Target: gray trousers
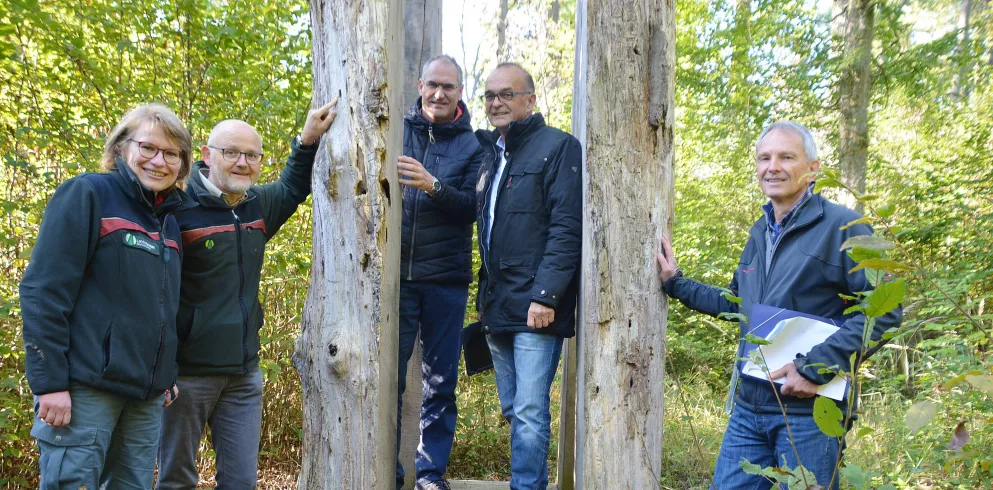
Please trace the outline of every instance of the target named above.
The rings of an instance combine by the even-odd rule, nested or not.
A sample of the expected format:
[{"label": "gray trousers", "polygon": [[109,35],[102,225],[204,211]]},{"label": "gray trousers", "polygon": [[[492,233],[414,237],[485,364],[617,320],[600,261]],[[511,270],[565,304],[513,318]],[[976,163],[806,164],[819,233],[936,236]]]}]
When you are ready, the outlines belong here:
[{"label": "gray trousers", "polygon": [[128,489],[147,489],[151,487],[154,473],[154,463],[164,395],[160,394],[148,401],[133,401],[106,391],[91,388],[74,382],[69,387],[71,402],[71,421],[66,427],[54,428],[37,418],[38,402],[35,397],[35,417],[31,435],[37,439],[40,454],[39,461],[42,490],[51,490],[89,488]]},{"label": "gray trousers", "polygon": [[216,455],[216,490],[256,489],[262,410],[263,377],[261,371],[257,369],[246,375],[196,376],[180,376],[177,381],[180,392],[179,398],[169,407],[163,410],[158,462],[159,468],[158,489],[177,489],[190,490],[196,488],[199,480],[196,461],[200,441],[206,424],[211,429],[211,442]]}]

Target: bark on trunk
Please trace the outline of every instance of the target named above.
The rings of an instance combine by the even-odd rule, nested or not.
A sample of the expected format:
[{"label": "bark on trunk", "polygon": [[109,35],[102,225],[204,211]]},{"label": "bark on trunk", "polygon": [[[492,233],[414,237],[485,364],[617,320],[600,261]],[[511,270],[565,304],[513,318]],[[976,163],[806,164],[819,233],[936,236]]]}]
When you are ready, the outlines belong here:
[{"label": "bark on trunk", "polygon": [[671,0],[579,0],[577,8],[576,69],[573,118],[575,135],[584,143],[586,153],[584,203],[583,271],[580,355],[579,462],[580,488],[644,489],[657,488],[661,470],[664,357],[667,308],[655,262],[660,237],[670,229],[672,217],[675,41],[674,4]]},{"label": "bark on trunk", "polygon": [[[863,195],[866,188],[866,168],[868,153],[868,109],[872,80],[872,50],[874,15],[874,0],[836,0],[836,9],[839,14],[833,26],[835,40],[842,43],[837,55],[842,57],[842,66],[837,92],[840,113],[839,122],[839,160],[841,176],[845,184]],[[862,206],[849,196],[844,196],[845,204],[862,213]]]},{"label": "bark on trunk", "polygon": [[[425,62],[442,52],[442,0],[404,0],[405,35],[404,41],[403,103],[405,109],[411,106],[419,95],[417,89],[422,67]],[[404,489],[413,488],[416,478],[414,459],[419,441],[419,425],[423,391],[421,366],[422,362],[422,350],[420,346],[420,335],[418,335],[408,366],[401,415],[401,434],[399,450],[399,457],[405,469]]]},{"label": "bark on trunk", "polygon": [[301,376],[303,396],[303,457],[298,484],[301,489],[390,489],[394,487],[395,458],[397,328],[400,197],[395,164],[401,139],[401,36],[402,7],[399,0],[312,0],[310,12],[313,32],[313,79],[315,103],[322,104],[338,95],[338,118],[325,139],[314,167],[313,193],[314,237],[311,285],[304,311],[302,333],[297,341],[294,363]]}]

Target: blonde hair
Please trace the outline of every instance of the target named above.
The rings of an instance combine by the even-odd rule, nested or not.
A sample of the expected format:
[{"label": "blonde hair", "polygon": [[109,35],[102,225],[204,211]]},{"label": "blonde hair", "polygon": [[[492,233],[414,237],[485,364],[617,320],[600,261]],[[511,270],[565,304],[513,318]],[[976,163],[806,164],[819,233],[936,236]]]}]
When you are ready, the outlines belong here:
[{"label": "blonde hair", "polygon": [[177,176],[177,185],[181,185],[191,170],[193,156],[192,139],[188,130],[176,114],[162,104],[153,103],[136,107],[127,113],[107,137],[101,162],[101,167],[106,170],[114,169],[116,165],[116,159],[120,154],[123,147],[139,128],[146,123],[151,123],[153,127],[161,129],[169,139],[178,145],[181,157],[181,166]]}]

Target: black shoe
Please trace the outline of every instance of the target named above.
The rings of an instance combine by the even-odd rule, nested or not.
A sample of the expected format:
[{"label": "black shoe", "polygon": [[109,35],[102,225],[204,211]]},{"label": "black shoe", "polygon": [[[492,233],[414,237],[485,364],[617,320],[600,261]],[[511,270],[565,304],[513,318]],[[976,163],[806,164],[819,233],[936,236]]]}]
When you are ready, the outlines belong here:
[{"label": "black shoe", "polygon": [[451,488],[448,484],[447,480],[443,479],[439,480],[433,481],[428,481],[418,482],[415,486],[415,490],[451,490]]}]

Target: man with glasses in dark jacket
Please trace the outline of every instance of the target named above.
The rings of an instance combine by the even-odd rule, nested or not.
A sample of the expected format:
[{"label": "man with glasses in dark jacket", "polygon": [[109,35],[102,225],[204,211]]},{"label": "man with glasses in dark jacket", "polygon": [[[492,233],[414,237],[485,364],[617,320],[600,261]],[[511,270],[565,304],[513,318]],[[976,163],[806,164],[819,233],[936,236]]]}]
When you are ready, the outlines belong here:
[{"label": "man with glasses in dark jacket", "polygon": [[158,462],[158,489],[191,489],[198,487],[196,458],[205,426],[210,425],[211,440],[216,456],[216,489],[255,489],[262,415],[263,377],[259,367],[260,331],[263,321],[263,307],[259,299],[259,287],[266,245],[310,194],[312,167],[322,137],[335,118],[334,101],[309,113],[301,134],[293,139],[290,157],[277,182],[256,186],[264,159],[261,137],[246,121],[226,120],[215,126],[202,150],[204,160],[195,164],[187,182],[187,191],[200,205],[178,221],[184,247],[179,313],[177,321],[179,377],[177,383],[183,396],[163,413]]},{"label": "man with glasses in dark jacket", "polygon": [[[451,56],[441,55],[430,60],[423,66],[418,88],[420,96],[404,117],[404,151],[397,164],[403,190],[402,215],[397,437],[398,447],[401,433],[400,415],[408,365],[419,329],[422,348],[423,398],[420,416],[420,439],[415,458],[417,489],[438,490],[450,488],[444,478],[455,434],[457,413],[455,393],[460,353],[460,333],[463,326],[471,273],[472,225],[475,220],[476,202],[475,187],[482,151],[470,127],[471,116],[461,99],[463,70]],[[397,489],[403,486],[404,470],[398,458],[396,477]]]},{"label": "man with glasses in dark jacket", "polygon": [[582,236],[582,149],[576,137],[546,125],[542,113],[533,113],[536,101],[533,77],[517,63],[501,63],[486,80],[484,99],[487,117],[496,130],[476,132],[486,153],[477,188],[477,225],[481,255],[477,307],[494,363],[498,391],[503,415],[511,426],[511,489],[543,490],[547,488],[550,429],[550,389],[559,361],[563,339],[575,335],[575,312],[578,290]]},{"label": "man with glasses in dark jacket", "polygon": [[[873,234],[870,226],[856,221],[862,216],[813,192],[813,179],[820,166],[813,137],[803,125],[784,120],[765,127],[756,142],[756,172],[760,189],[769,199],[752,229],[729,289],[742,300],[739,306],[726,298],[723,289],[685,278],[677,266],[670,240],[662,238],[663,253],[658,256],[665,293],[696,311],[714,316],[724,313],[740,313],[751,319],[753,308],[760,304],[826,318],[840,326],[837,332],[784,366],[769,366],[771,379],[785,378],[777,395],[769,381],[745,376],[732,383],[734,405],[713,476],[714,487],[723,489],[768,488],[770,483],[763,476],[746,474],[739,464],[743,459],[763,467],[787,466],[794,471],[801,463],[823,488],[839,488],[839,477],[835,470],[841,454],[843,438],[826,436],[814,421],[814,401],[819,387],[835,378],[833,373],[820,370],[828,366],[851,373],[850,358],[857,353],[861,361],[866,317],[861,311],[847,311],[852,304],[843,298],[874,290],[864,270],[854,271],[856,264],[841,248],[849,237]],[[875,346],[864,353],[866,357],[879,347],[883,333],[901,323],[902,313],[900,306],[876,319],[869,335]],[[848,411],[847,402],[837,402],[841,411]],[[742,338],[750,325],[741,321]],[[744,340],[740,342],[738,356],[742,356]]]}]

